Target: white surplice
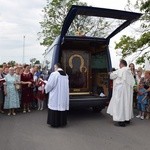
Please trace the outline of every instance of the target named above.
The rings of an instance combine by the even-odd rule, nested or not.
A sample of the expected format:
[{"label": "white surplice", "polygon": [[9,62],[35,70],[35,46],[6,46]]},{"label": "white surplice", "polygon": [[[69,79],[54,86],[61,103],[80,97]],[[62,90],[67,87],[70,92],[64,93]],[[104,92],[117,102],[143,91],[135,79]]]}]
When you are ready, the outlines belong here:
[{"label": "white surplice", "polygon": [[69,110],[69,84],[68,75],[64,76],[59,73],[58,71],[62,69],[57,69],[59,70],[52,73],[51,74],[45,86],[45,92],[48,93],[49,93],[48,106],[49,109],[53,110],[62,111]]},{"label": "white surplice", "polygon": [[133,119],[133,87],[135,83],[135,82],[134,78],[129,68],[128,67],[124,67],[115,71],[110,74],[110,79],[114,80],[113,81],[113,92],[112,97],[107,110],[107,113],[113,116],[113,120],[116,121],[129,121],[132,117]]}]

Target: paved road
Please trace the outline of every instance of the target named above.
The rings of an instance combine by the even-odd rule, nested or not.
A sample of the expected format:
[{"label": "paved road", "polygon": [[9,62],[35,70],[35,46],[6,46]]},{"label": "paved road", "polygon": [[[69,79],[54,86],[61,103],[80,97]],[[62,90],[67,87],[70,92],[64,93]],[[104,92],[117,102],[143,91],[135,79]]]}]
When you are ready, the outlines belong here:
[{"label": "paved road", "polygon": [[46,109],[43,111],[33,111],[29,114],[24,114],[20,113],[16,116],[9,116],[0,114],[0,150],[150,150],[150,120],[145,120],[133,119],[132,125],[128,126],[124,128],[114,126],[110,116],[108,116],[104,109],[101,113],[97,114],[89,110],[85,110],[81,111],[82,110],[70,111],[68,119],[68,125],[63,128],[57,128],[59,129],[49,127],[46,123],[47,113]]}]

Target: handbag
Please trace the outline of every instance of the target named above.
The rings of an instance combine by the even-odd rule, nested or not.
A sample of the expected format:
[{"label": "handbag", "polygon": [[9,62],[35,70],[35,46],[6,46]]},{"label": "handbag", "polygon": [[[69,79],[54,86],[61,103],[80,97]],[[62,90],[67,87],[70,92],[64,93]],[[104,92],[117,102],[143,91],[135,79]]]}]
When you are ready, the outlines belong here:
[{"label": "handbag", "polygon": [[19,84],[15,84],[15,86],[16,90],[20,90],[21,89],[21,85]]}]

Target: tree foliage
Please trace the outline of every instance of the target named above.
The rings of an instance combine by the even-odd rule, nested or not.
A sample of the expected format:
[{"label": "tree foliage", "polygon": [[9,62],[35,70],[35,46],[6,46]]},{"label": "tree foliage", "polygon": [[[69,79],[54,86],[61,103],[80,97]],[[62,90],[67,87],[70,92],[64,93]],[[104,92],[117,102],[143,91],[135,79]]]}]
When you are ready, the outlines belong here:
[{"label": "tree foliage", "polygon": [[34,66],[36,64],[40,64],[40,61],[35,58],[31,58],[30,61],[32,66]]},{"label": "tree foliage", "polygon": [[12,60],[8,62],[8,65],[14,67],[16,63],[14,60]]},{"label": "tree foliage", "polygon": [[40,64],[40,61],[38,60],[36,60],[34,64]]},{"label": "tree foliage", "polygon": [[[60,33],[64,19],[72,5],[82,5],[87,6],[87,4],[79,1],[80,0],[52,0],[51,2],[47,1],[47,5],[43,8],[44,18],[40,23],[42,31],[39,33],[39,37],[43,39],[43,40],[40,45],[49,46],[53,41]],[[81,32],[78,34],[82,34],[86,35],[90,34],[92,36],[105,36],[105,35],[110,28],[110,24],[105,20],[102,18],[96,18],[94,19],[86,16],[82,16],[78,15],[74,20],[69,29],[68,35],[74,35],[78,33],[76,32]],[[105,32],[104,30],[105,28]]]},{"label": "tree foliage", "polygon": [[39,33],[40,37],[43,38],[43,42],[41,42],[41,45],[47,46],[51,44],[56,37],[57,36],[60,34],[61,28],[65,17],[67,13],[73,4],[84,5],[86,5],[86,3],[80,3],[79,0],[52,0],[51,2],[47,1],[47,5],[44,7],[43,11],[44,15],[44,19],[40,23],[42,30],[43,31]]},{"label": "tree foliage", "polygon": [[[140,19],[140,24],[141,24],[139,29],[138,30],[136,29],[134,36],[130,36],[124,35],[121,37],[119,42],[117,43],[115,48],[117,49],[121,49],[122,51],[122,57],[125,58],[129,56],[134,54],[134,58],[133,61],[135,59],[137,64],[140,64],[144,63],[145,58],[146,58],[150,59],[150,24],[150,0],[137,0],[135,6],[134,4],[134,8],[139,9],[143,14],[141,18]],[[131,6],[130,0],[129,2],[128,0],[128,5]],[[140,36],[137,36],[138,35]]]}]

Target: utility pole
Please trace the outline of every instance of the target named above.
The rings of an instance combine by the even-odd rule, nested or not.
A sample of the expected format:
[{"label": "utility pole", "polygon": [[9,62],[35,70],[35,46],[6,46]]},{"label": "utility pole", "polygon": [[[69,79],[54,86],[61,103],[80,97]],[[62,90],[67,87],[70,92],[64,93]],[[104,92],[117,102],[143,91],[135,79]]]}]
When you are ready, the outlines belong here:
[{"label": "utility pole", "polygon": [[23,53],[22,64],[24,64],[25,51],[25,34],[23,37]]}]

